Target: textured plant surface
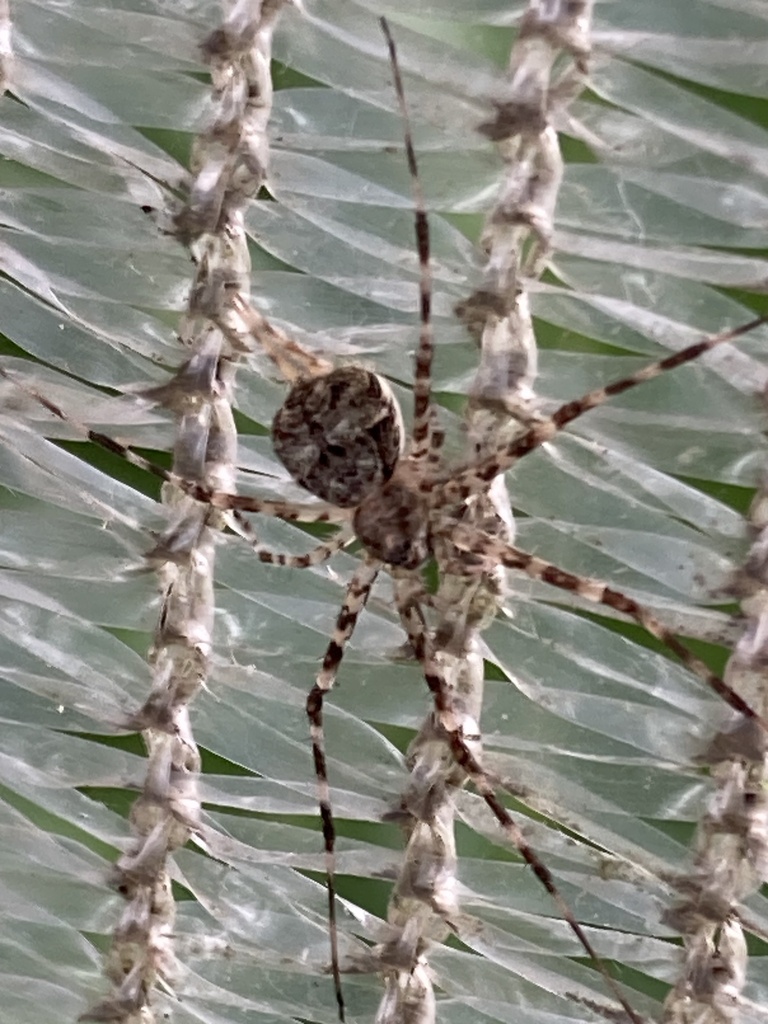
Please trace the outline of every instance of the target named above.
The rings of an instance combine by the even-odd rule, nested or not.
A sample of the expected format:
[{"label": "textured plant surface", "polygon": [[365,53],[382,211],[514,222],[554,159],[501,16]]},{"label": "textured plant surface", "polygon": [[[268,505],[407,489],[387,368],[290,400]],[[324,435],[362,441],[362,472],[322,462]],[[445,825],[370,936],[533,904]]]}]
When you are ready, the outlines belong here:
[{"label": "textured plant surface", "polygon": [[[164,600],[142,559],[168,521],[152,482],[80,444],[51,444],[43,437],[76,438],[6,384],[0,393],[0,759],[3,1021],[70,1020],[107,998],[102,971],[126,903],[106,886],[111,864],[134,849],[127,811],[148,777],[143,746],[124,724],[146,704],[152,683],[145,657]],[[334,360],[357,360],[387,375],[404,399],[417,337],[418,265],[402,131],[377,15],[387,14],[397,39],[431,223],[437,342],[435,377],[453,455],[467,452],[460,418],[478,366],[478,349],[452,311],[487,282],[473,244],[497,195],[505,158],[475,128],[489,122],[524,4],[383,4],[307,2],[307,11],[285,10],[274,40],[270,197],[246,203],[252,302],[299,342]],[[210,121],[212,92],[198,45],[222,19],[216,4],[124,3],[108,5],[27,3],[11,8],[13,61],[4,35],[0,51],[10,83],[0,119],[3,279],[0,283],[4,368],[26,375],[76,418],[145,448],[178,451],[177,421],[134,397],[163,383],[190,355],[191,322],[181,321],[194,271],[186,248],[159,230],[170,196],[181,196],[191,140]],[[486,669],[482,724],[484,760],[515,787],[523,804],[512,809],[603,957],[615,961],[637,1012],[661,1019],[669,985],[685,1000],[718,941],[729,988],[708,1019],[764,1020],[768,909],[746,868],[729,878],[752,953],[742,988],[744,949],[732,916],[723,935],[685,908],[679,877],[733,863],[746,847],[760,875],[756,838],[729,846],[717,815],[740,784],[761,801],[761,775],[739,755],[716,789],[695,759],[729,719],[725,707],[692,676],[634,630],[551,588],[511,575],[504,611],[471,647]],[[762,48],[768,17],[755,2],[620,1],[595,7],[590,91],[552,113],[566,159],[548,271],[527,286],[540,349],[536,390],[544,410],[708,334],[749,319],[765,282],[767,140]],[[333,1020],[322,857],[304,703],[356,556],[304,571],[261,565],[240,539],[216,540],[215,621],[205,683],[190,712],[204,767],[188,815],[197,836],[168,863],[177,907],[162,936],[174,939],[177,966],[160,962],[155,1014],[178,1021]],[[768,382],[765,329],[593,412],[506,477],[517,520],[516,544],[572,571],[600,577],[646,603],[720,669],[741,637],[728,677],[758,707],[761,591],[750,583],[751,634],[736,619],[735,573],[747,562],[746,507],[766,461],[762,410],[753,397]],[[458,792],[458,898],[461,940],[432,945],[428,958],[440,1022],[599,1019],[611,996],[530,871],[524,867],[475,793]],[[402,834],[394,819],[407,779],[403,756],[429,705],[420,669],[398,654],[404,638],[384,579],[362,617],[326,711],[327,750],[337,823],[342,961],[359,965],[366,946],[382,943],[391,884],[402,867]],[[274,457],[266,430],[286,391],[276,367],[259,353],[238,371],[238,490],[281,498],[303,498]],[[363,972],[344,977],[349,1017],[372,1021],[382,993],[379,979]],[[294,525],[259,519],[259,538],[278,550],[306,552],[316,539]],[[666,1011],[683,1021],[685,1008],[673,997]],[[679,935],[688,938],[687,975]]]}]

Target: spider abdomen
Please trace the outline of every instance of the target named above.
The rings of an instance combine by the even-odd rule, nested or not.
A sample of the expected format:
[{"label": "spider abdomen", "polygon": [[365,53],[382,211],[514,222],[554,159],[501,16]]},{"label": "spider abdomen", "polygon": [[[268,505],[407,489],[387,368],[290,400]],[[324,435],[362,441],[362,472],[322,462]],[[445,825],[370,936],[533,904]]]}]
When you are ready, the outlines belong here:
[{"label": "spider abdomen", "polygon": [[371,555],[391,565],[408,569],[416,569],[425,562],[430,552],[428,529],[428,505],[419,490],[406,479],[407,471],[404,459],[394,476],[379,490],[368,495],[356,510],[353,520],[355,533]]},{"label": "spider abdomen", "polygon": [[275,453],[297,482],[321,499],[344,509],[358,506],[368,494],[384,485],[392,475],[403,448],[404,432],[399,406],[388,384],[375,374],[356,366],[345,366],[320,377],[301,380],[295,383],[273,420],[272,437]]}]

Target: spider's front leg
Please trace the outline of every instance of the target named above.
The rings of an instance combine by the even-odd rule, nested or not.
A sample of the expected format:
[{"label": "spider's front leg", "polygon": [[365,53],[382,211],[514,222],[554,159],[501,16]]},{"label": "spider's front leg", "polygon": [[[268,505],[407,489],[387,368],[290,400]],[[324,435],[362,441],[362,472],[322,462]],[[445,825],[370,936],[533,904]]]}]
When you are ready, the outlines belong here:
[{"label": "spider's front leg", "polygon": [[[532,577],[629,616],[673,651],[682,663],[741,716],[723,724],[696,758],[697,770],[703,762],[711,767],[712,794],[696,840],[694,864],[689,872],[675,876],[665,873],[664,882],[673,883],[676,901],[663,912],[661,920],[683,934],[686,948],[685,966],[680,980],[667,998],[666,1008],[679,999],[683,1006],[697,1007],[697,1000],[727,992],[728,1006],[733,999],[731,983],[742,966],[746,944],[740,931],[741,903],[752,885],[766,876],[761,852],[764,848],[766,803],[764,791],[765,752],[768,741],[768,723],[760,702],[757,711],[728,683],[717,675],[644,606],[597,579],[580,577],[484,533],[460,527],[453,530],[452,539],[457,548],[456,571],[475,572],[485,558],[492,557],[508,568],[519,569]],[[743,684],[749,673],[739,670],[737,652],[728,664],[737,671],[725,677]],[[695,940],[696,929],[710,937],[701,947]],[[759,687],[747,690],[759,702]]]},{"label": "spider's front leg", "polygon": [[[408,639],[408,645],[422,668],[428,665],[440,678],[444,704],[450,704],[452,717],[460,720],[460,729],[463,739],[470,745],[474,757],[480,757],[480,734],[477,718],[480,700],[473,700],[471,708],[465,699],[465,688],[451,683],[443,663],[446,649],[439,638],[431,633],[422,606],[428,598],[419,575],[409,572],[396,579],[395,602],[400,620]],[[446,787],[462,786],[466,775],[457,766],[446,745],[446,732],[436,709],[410,746],[408,753],[408,764],[411,775],[409,790],[404,799],[404,808],[420,821],[429,821],[444,798]],[[463,651],[459,672],[472,670],[467,667],[472,660],[468,651]],[[435,757],[435,750],[425,750],[436,741],[441,749]],[[480,659],[480,675],[479,688],[482,688],[482,659]],[[415,762],[420,759],[422,763],[420,769]]]}]

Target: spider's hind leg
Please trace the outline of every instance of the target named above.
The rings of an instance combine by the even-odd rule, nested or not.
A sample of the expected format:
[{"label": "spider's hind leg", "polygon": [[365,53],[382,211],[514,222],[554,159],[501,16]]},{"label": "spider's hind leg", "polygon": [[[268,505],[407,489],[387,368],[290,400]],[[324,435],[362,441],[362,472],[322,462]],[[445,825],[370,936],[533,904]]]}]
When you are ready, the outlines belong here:
[{"label": "spider's hind leg", "polygon": [[[655,617],[651,611],[632,598],[610,587],[601,580],[572,574],[538,557],[488,535],[460,528],[455,529],[452,540],[460,551],[452,570],[474,573],[485,558],[493,558],[508,568],[521,570],[531,577],[575,594],[597,604],[601,604],[630,617],[671,650],[685,666],[735,710],[768,731],[768,724],[740,695],[678,639],[674,632]],[[464,561],[463,554],[480,562]]]},{"label": "spider's hind leg", "polygon": [[504,441],[474,463],[452,468],[444,474],[437,474],[430,483],[438,486],[444,501],[462,500],[481,490],[493,479],[510,468],[529,453],[552,439],[568,425],[590,411],[603,405],[611,399],[661,375],[693,361],[720,345],[734,340],[767,323],[768,316],[763,315],[739,326],[703,339],[662,359],[650,363],[634,373],[589,392],[564,404],[551,415],[534,423],[521,435],[510,441]]},{"label": "spider's hind leg", "polygon": [[382,566],[378,560],[367,558],[358,567],[348,585],[343,604],[338,614],[333,634],[326,650],[321,669],[306,700],[306,710],[309,721],[312,749],[325,849],[331,953],[331,966],[340,1020],[344,1021],[344,1003],[342,994],[336,910],[335,861],[335,833],[326,758],[323,718],[324,695],[332,689],[343,657],[345,645],[352,635],[358,618],[366,604],[372,587]]},{"label": "spider's hind leg", "polygon": [[[480,734],[476,720],[462,698],[460,686],[452,687],[443,668],[441,656],[430,634],[416,593],[402,587],[400,594],[403,600],[398,610],[411,644],[421,664],[426,682],[433,698],[434,708],[431,724],[414,743],[415,748],[420,738],[433,747],[436,741],[447,745],[453,764],[446,774],[444,765],[435,765],[434,754],[421,793],[421,800],[410,801],[405,809],[415,819],[430,827],[437,823],[441,792],[447,787],[460,785],[456,775],[457,770],[466,775],[495,817],[503,831],[552,898],[564,919],[632,1024],[642,1024],[641,1019],[628,1002],[569,905],[561,894],[550,871],[527,841],[523,833],[498,796],[497,791],[503,787],[499,780],[483,768],[480,758]],[[432,906],[450,923],[450,912],[453,908],[449,897],[445,906],[449,913],[433,901]],[[482,676],[483,662],[480,656],[478,670]]]}]

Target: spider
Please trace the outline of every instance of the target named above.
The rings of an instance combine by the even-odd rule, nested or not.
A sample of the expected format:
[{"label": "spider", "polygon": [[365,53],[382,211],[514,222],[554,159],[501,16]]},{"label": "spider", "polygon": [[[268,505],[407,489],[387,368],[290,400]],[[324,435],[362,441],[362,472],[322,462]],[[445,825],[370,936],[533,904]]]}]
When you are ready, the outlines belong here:
[{"label": "spider", "polygon": [[[454,518],[451,511],[575,419],[611,398],[767,322],[765,316],[692,345],[631,375],[563,405],[552,416],[534,424],[516,440],[485,454],[475,462],[445,469],[438,458],[444,435],[437,429],[430,382],[433,343],[429,314],[429,254],[425,212],[417,210],[423,317],[416,365],[413,428],[406,444],[400,410],[387,381],[372,372],[349,365],[295,383],[272,423],[275,450],[296,480],[323,502],[300,504],[216,492],[168,472],[115,439],[79,424],[48,398],[1,367],[0,372],[57,417],[81,430],[89,440],[218,510],[233,513],[236,527],[248,538],[261,562],[297,568],[319,564],[357,537],[364,549],[363,558],[350,579],[321,668],[305,703],[310,726],[328,868],[333,965],[341,1020],[343,1012],[336,932],[334,872],[335,835],[323,735],[323,701],[334,684],[348,643],[378,575],[385,568],[418,584],[413,590],[395,591],[398,612],[433,697],[436,716],[455,761],[470,778],[502,828],[552,897],[593,962],[603,967],[598,952],[557,889],[551,873],[528,843],[497,794],[505,784],[485,771],[470,747],[471,724],[455,705],[443,675],[423,609],[428,597],[420,573],[438,545],[442,547],[441,571],[468,576],[479,573],[490,559],[631,617],[670,648],[682,662],[742,716],[768,730],[768,723],[641,604],[598,580],[578,577]],[[341,528],[330,540],[299,556],[272,552],[257,541],[244,512],[273,516],[289,521],[339,523]],[[605,979],[633,1024],[641,1021],[607,972]],[[265,329],[259,313],[240,310],[256,332]]]},{"label": "spider", "polygon": [[[432,396],[431,373],[433,350],[428,228],[423,198],[416,192],[416,237],[421,270],[421,329],[415,364],[413,427],[406,443],[402,418],[390,386],[380,377],[357,367],[342,367],[297,381],[273,422],[274,449],[296,480],[325,504],[321,506],[268,501],[216,492],[180,479],[136,455],[129,448],[98,432],[85,430],[89,439],[218,509],[233,513],[241,530],[251,535],[242,512],[255,512],[292,521],[340,523],[342,527],[331,541],[302,556],[277,555],[254,541],[255,552],[263,562],[300,568],[319,563],[357,537],[365,554],[350,583],[319,673],[307,701],[328,863],[333,968],[340,1013],[343,1017],[336,938],[333,863],[335,838],[323,738],[323,700],[335,682],[344,651],[380,571],[385,567],[418,584],[412,594],[424,593],[419,581],[424,564],[440,551],[440,571],[472,576],[491,558],[632,617],[661,640],[738,712],[763,724],[752,708],[701,662],[640,604],[599,582],[579,578],[456,519],[455,510],[535,448],[547,442],[570,422],[616,395],[684,363],[764,322],[764,318],[693,345],[624,379],[566,404],[550,417],[534,424],[516,440],[483,453],[471,462],[448,468],[441,463],[442,437]],[[438,662],[435,641],[427,628],[423,600],[412,597],[397,608],[434,700],[436,716],[455,759],[473,782],[500,824],[553,897],[590,957],[599,964],[600,958],[578,921],[559,895],[548,869],[529,845],[497,795],[502,783],[484,770],[467,741],[469,728],[453,701]],[[265,324],[256,312],[242,306],[237,311],[247,330],[263,335]],[[32,390],[34,397],[60,419],[69,419],[54,403]],[[406,132],[406,151],[414,182],[418,181],[412,141]],[[608,979],[630,1020],[638,1017]],[[398,98],[402,101],[402,84],[395,70]]]}]

